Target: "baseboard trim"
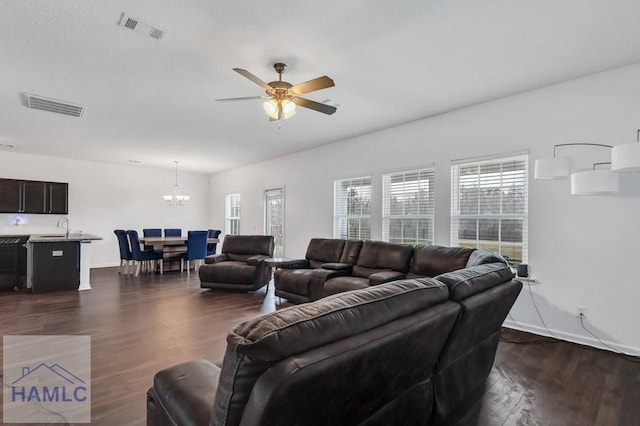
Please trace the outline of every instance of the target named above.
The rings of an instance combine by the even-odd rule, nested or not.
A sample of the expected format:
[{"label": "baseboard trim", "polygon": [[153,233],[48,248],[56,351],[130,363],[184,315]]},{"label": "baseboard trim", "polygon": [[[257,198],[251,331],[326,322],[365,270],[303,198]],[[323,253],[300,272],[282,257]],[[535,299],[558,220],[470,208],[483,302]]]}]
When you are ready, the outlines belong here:
[{"label": "baseboard trim", "polygon": [[569,333],[554,329],[550,329],[551,333],[543,327],[530,324],[524,324],[521,322],[516,323],[507,319],[503,325],[508,328],[521,331],[527,332],[541,336],[559,339],[565,341],[608,351],[615,352],[612,348],[614,348],[619,352],[632,356],[640,356],[640,348],[624,345],[614,342],[601,339],[609,348],[596,339],[590,336],[581,335]]}]

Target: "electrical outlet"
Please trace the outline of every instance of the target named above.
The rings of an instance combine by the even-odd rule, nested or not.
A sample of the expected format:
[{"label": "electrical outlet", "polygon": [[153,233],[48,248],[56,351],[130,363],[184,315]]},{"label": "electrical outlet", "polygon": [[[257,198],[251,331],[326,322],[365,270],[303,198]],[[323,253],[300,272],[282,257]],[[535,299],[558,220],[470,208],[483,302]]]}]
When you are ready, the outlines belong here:
[{"label": "electrical outlet", "polygon": [[577,317],[580,318],[586,318],[587,311],[587,307],[585,306],[579,306],[581,305],[577,306]]}]

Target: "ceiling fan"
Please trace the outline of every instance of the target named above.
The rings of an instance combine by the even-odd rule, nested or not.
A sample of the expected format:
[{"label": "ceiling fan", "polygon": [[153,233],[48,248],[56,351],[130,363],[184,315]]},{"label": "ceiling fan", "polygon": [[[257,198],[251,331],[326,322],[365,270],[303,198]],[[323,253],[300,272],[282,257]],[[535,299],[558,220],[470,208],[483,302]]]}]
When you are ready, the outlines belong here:
[{"label": "ceiling fan", "polygon": [[263,104],[264,111],[269,117],[271,121],[287,119],[295,114],[296,105],[326,114],[330,115],[336,112],[337,108],[333,106],[300,97],[300,95],[334,86],[334,82],[331,78],[324,76],[295,85],[282,80],[282,74],[287,66],[283,63],[274,63],[274,69],[279,75],[279,80],[267,83],[248,71],[240,68],[232,68],[238,73],[262,87],[265,91],[267,96],[258,96],[218,99],[215,101],[234,101],[258,99],[268,99]]}]

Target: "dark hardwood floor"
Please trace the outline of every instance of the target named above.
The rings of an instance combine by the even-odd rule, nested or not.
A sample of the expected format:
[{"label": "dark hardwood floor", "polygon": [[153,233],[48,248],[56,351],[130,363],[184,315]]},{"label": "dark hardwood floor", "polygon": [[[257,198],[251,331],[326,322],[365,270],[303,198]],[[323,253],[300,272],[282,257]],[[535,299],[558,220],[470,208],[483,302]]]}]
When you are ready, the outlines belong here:
[{"label": "dark hardwood floor", "polygon": [[[145,396],[155,371],[189,359],[204,358],[221,364],[225,348],[227,331],[240,322],[289,305],[274,296],[272,285],[265,297],[265,288],[255,293],[210,292],[200,289],[197,274],[143,274],[139,277],[120,276],[115,267],[91,270],[93,290],[80,292],[62,292],[37,295],[6,292],[0,293],[0,322],[3,335],[46,334],[92,335],[92,425],[145,425]],[[501,342],[484,398],[477,406],[479,414],[477,424],[485,425],[640,425],[640,364],[628,362],[613,354],[563,342],[525,345]],[[537,339],[537,337],[513,331],[507,331],[508,338],[515,340]]]}]

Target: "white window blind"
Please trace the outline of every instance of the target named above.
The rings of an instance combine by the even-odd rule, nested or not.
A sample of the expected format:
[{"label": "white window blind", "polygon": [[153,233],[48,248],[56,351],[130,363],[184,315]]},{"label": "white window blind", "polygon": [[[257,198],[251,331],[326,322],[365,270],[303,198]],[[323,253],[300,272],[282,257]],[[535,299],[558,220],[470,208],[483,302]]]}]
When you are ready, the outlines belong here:
[{"label": "white window blind", "polygon": [[371,218],[371,176],[339,180],[334,181],[334,229],[333,233],[335,238],[352,239],[361,239],[363,240],[371,238],[370,226]]},{"label": "white window blind", "polygon": [[241,198],[240,193],[233,193],[231,194],[227,194],[226,198],[225,215],[225,233],[227,234],[238,235],[240,232],[240,204]]},{"label": "white window blind", "polygon": [[452,165],[451,246],[456,246],[486,249],[497,253],[507,258],[512,266],[527,262],[528,228],[528,155]]},{"label": "white window blind", "polygon": [[382,214],[383,226],[382,234],[383,240],[394,243],[433,245],[434,225],[434,169],[425,169],[392,173],[383,175],[383,210]]}]

